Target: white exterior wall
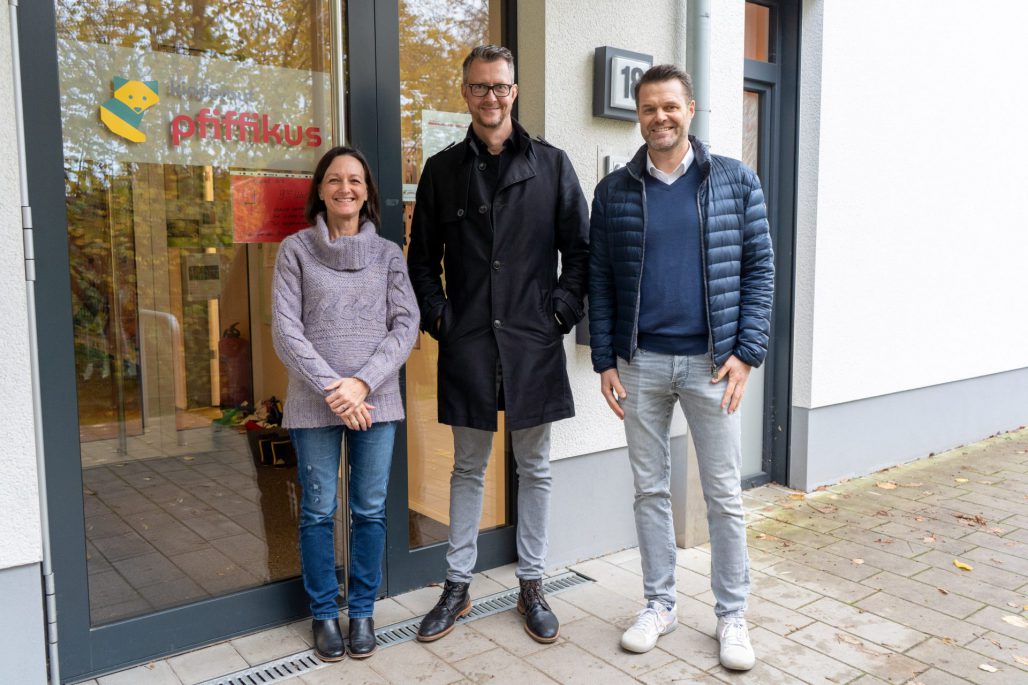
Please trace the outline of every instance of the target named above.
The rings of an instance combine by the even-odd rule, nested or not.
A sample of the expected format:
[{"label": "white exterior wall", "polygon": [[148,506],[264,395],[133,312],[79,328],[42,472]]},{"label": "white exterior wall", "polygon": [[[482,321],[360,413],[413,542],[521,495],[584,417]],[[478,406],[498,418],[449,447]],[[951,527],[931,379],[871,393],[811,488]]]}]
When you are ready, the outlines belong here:
[{"label": "white exterior wall", "polygon": [[994,1],[980,8],[958,0],[834,2],[810,0],[804,2],[796,307],[795,406],[815,408],[1028,367],[1028,318],[1024,314],[1028,280],[1028,204],[1024,203],[1028,134],[1022,118],[1028,109],[1028,92],[1020,84],[1024,65],[1022,28],[1028,24],[1028,5],[1017,0]]},{"label": "white exterior wall", "polygon": [[[589,202],[601,176],[603,159],[608,154],[631,156],[643,143],[637,123],[592,117],[593,56],[595,48],[606,45],[652,55],[655,63],[675,63],[684,68],[686,0],[650,0],[643,5],[614,0],[522,0],[518,5],[519,29],[518,82],[525,84],[519,95],[520,119],[532,135],[540,135],[569,154]],[[710,141],[713,152],[735,157],[741,155],[744,0],[719,0],[711,5],[711,100]],[[557,459],[626,446],[623,425],[611,412],[599,392],[599,379],[592,369],[589,347],[574,344],[573,335],[565,338],[569,374],[576,407],[576,417],[553,425],[551,458]],[[672,435],[683,435],[687,426],[677,411]]]},{"label": "white exterior wall", "polygon": [[6,162],[0,166],[0,294],[0,360],[0,397],[3,401],[0,438],[0,569],[38,562],[42,559],[34,441],[23,240],[20,216],[20,185],[16,153],[15,103],[11,68],[12,58],[9,14],[5,12],[0,17],[0,78],[0,150],[5,151]]}]

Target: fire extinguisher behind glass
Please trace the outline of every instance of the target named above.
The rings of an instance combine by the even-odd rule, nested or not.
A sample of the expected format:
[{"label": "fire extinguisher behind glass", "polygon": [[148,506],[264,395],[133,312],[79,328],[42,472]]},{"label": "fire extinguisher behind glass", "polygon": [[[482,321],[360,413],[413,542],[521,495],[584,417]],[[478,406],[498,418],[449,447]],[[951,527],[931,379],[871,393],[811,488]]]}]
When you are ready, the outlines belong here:
[{"label": "fire extinguisher behind glass", "polygon": [[242,337],[237,322],[224,331],[218,345],[220,365],[221,408],[237,407],[244,402],[252,402],[252,385],[250,355],[250,343]]}]

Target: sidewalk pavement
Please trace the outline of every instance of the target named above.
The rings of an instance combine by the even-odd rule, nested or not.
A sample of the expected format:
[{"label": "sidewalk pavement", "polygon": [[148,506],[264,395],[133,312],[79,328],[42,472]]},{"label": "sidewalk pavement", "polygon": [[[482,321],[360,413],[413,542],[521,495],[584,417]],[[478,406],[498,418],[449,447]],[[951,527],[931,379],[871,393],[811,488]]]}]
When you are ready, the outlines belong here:
[{"label": "sidewalk pavement", "polygon": [[[1028,428],[803,495],[772,484],[746,492],[752,592],[747,616],[758,663],[748,674],[729,673],[718,665],[708,546],[679,551],[677,567],[679,628],[644,656],[621,651],[618,638],[642,606],[639,553],[633,548],[569,567],[596,580],[553,597],[551,603],[562,622],[560,641],[549,646],[536,643],[524,633],[522,620],[513,610],[458,626],[450,636],[428,646],[413,641],[383,649],[365,662],[348,659],[285,682],[301,684],[406,685],[588,683],[592,685],[629,683],[854,684],[1028,683]],[[311,640],[307,620],[89,681],[98,685],[191,684],[307,649]],[[425,613],[436,601],[439,589],[432,587],[378,602],[375,624],[383,626]],[[471,589],[477,597],[517,585],[511,565],[477,575]]]}]

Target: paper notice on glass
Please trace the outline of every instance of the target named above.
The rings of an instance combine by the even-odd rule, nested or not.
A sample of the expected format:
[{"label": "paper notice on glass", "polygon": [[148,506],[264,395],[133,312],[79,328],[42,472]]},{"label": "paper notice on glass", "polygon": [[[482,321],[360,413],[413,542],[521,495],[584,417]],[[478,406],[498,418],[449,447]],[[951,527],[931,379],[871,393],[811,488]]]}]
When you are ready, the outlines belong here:
[{"label": "paper notice on glass", "polygon": [[234,243],[277,243],[309,225],[304,216],[305,204],[311,181],[308,175],[234,172],[231,179]]},{"label": "paper notice on glass", "polygon": [[472,121],[469,113],[465,112],[459,113],[428,110],[422,110],[422,168],[429,157],[444,149],[452,143],[460,142],[466,137],[468,127]]}]

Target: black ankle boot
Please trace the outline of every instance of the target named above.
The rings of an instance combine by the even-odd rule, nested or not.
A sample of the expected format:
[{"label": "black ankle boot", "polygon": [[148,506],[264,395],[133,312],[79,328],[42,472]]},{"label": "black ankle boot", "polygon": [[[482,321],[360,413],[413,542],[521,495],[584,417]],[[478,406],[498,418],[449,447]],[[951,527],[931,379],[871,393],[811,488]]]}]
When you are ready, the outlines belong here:
[{"label": "black ankle boot", "polygon": [[337,662],[345,657],[345,651],[344,644],[337,618],[331,619],[314,619],[312,623],[316,655],[323,661]]},{"label": "black ankle boot", "polygon": [[453,582],[446,580],[442,594],[437,604],[424,618],[419,628],[417,639],[423,642],[429,642],[434,641],[444,636],[453,630],[456,620],[468,614],[471,609],[471,601],[468,593],[470,584],[466,583]]},{"label": "black ankle boot", "polygon": [[541,580],[528,580],[520,579],[520,592],[517,607],[519,612],[526,617],[525,630],[532,638],[538,642],[547,644],[556,641],[559,635],[559,621],[548,605],[544,598]]},{"label": "black ankle boot", "polygon": [[349,618],[347,651],[352,658],[365,658],[370,656],[375,652],[377,645],[375,635],[373,617]]}]

